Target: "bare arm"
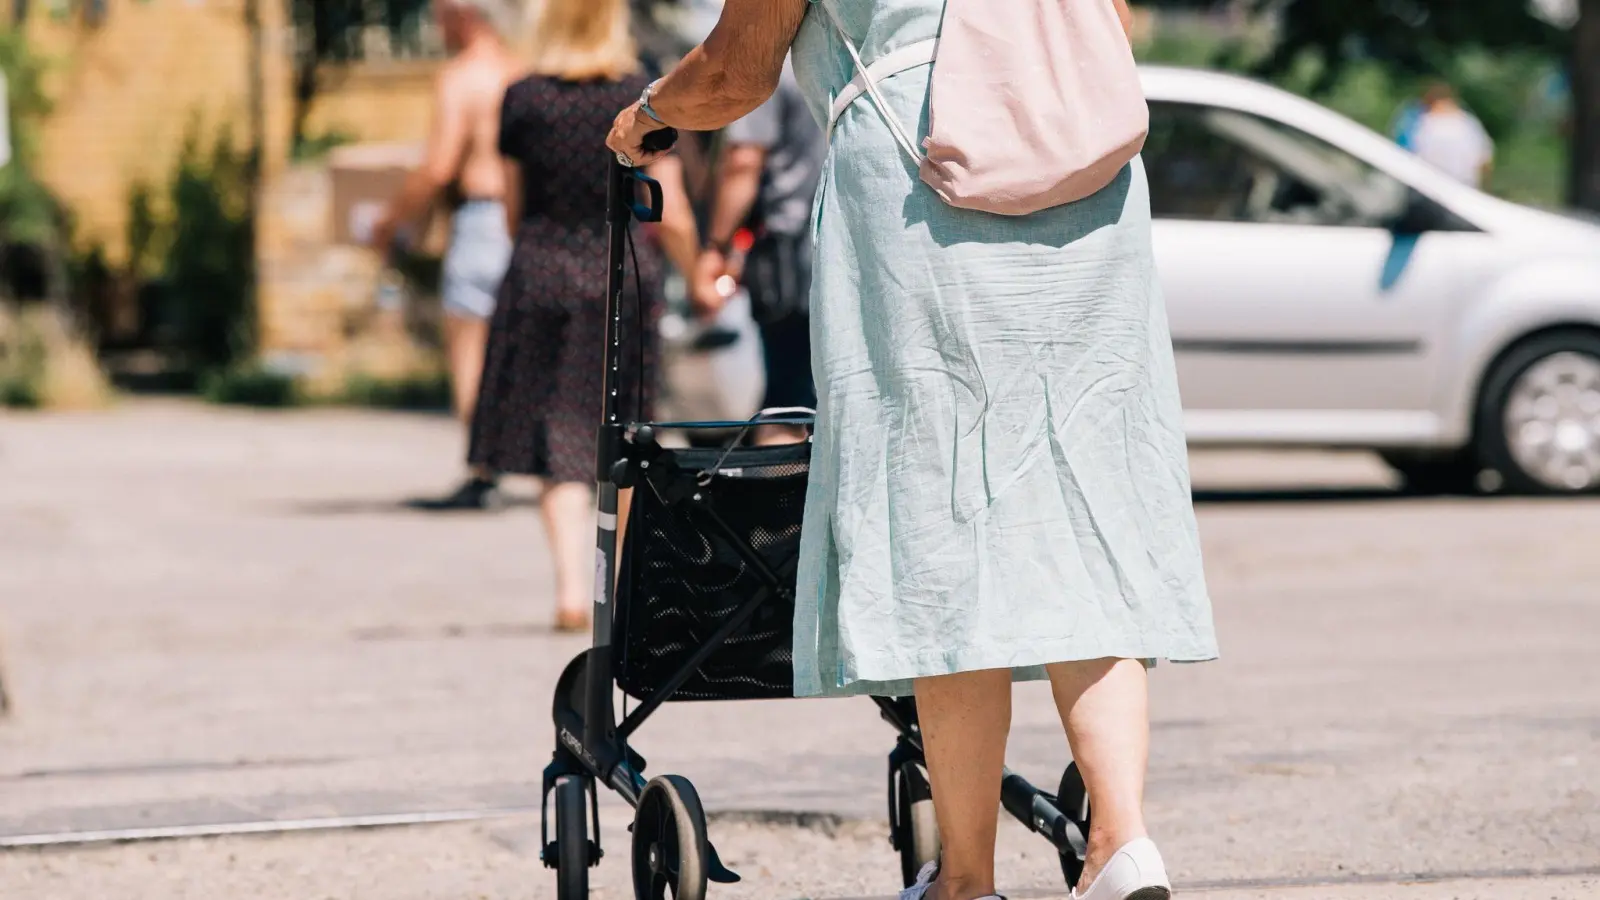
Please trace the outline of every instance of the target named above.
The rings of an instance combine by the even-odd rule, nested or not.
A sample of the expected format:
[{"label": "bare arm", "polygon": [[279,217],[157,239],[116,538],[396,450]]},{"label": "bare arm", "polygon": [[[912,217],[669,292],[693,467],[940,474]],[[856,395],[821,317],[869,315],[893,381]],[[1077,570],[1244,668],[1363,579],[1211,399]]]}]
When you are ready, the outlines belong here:
[{"label": "bare arm", "polygon": [[[755,109],[776,89],[784,59],[809,6],[807,0],[727,0],[716,26],[703,44],[691,50],[670,73],[657,83],[651,106],[666,124],[681,129],[707,131],[721,128]],[[612,149],[644,164],[660,156],[644,153],[641,147],[643,135],[666,126],[649,117],[636,103],[620,113],[607,142]]]},{"label": "bare arm", "polygon": [[755,109],[775,91],[784,61],[808,7],[806,0],[727,0],[717,24],[703,44],[693,50],[658,84],[652,105],[665,122],[676,127],[704,131],[719,129]]},{"label": "bare arm", "polygon": [[718,184],[708,227],[710,244],[719,248],[727,244],[749,215],[756,201],[767,152],[766,148],[759,145],[743,144],[733,146],[726,150],[719,164]]},{"label": "bare arm", "polygon": [[424,161],[420,167],[409,174],[399,194],[390,204],[374,233],[374,242],[381,250],[389,245],[397,226],[416,220],[456,178],[470,138],[470,128],[467,105],[445,76],[436,83],[434,110]]},{"label": "bare arm", "polygon": [[690,282],[690,297],[697,310],[704,315],[715,315],[724,305],[727,298],[724,293],[723,277],[732,274],[726,254],[726,249],[734,234],[747,218],[757,199],[764,165],[768,150],[761,144],[742,143],[732,145],[725,150],[719,163],[716,190],[709,223],[708,246],[698,257]]},{"label": "bare arm", "polygon": [[674,156],[667,156],[649,166],[647,173],[661,184],[663,199],[662,217],[658,233],[663,249],[670,260],[687,279],[693,271],[699,243],[696,223],[685,186],[682,162]]}]

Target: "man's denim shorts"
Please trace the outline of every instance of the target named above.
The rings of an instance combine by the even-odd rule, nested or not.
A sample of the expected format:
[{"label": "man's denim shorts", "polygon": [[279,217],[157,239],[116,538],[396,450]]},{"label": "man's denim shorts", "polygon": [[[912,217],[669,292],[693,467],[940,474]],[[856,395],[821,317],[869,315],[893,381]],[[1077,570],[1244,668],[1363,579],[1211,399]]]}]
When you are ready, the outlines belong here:
[{"label": "man's denim shorts", "polygon": [[459,208],[452,217],[449,246],[443,262],[441,297],[446,314],[487,320],[494,311],[497,292],[510,262],[512,242],[506,231],[505,208],[501,202],[492,200],[471,200]]}]

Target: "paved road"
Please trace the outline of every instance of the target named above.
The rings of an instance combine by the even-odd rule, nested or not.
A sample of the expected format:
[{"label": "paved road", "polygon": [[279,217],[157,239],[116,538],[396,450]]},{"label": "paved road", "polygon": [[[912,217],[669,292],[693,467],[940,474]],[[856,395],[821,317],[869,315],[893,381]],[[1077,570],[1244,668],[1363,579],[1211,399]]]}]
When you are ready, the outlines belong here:
[{"label": "paved road", "polygon": [[[328,411],[264,414],[140,402],[103,415],[0,417],[0,659],[16,710],[0,728],[0,834],[530,804],[552,740],[546,713],[552,679],[583,641],[548,634],[548,571],[536,518],[525,506],[498,516],[420,516],[399,507],[403,497],[449,486],[460,438],[443,419]],[[1600,501],[1414,500],[1393,495],[1382,467],[1359,455],[1197,453],[1201,524],[1226,659],[1211,665],[1156,670],[1149,815],[1179,878],[1227,897],[1600,897],[1600,659],[1592,650],[1600,628]],[[892,738],[864,701],[673,706],[638,741],[653,768],[694,777],[710,807],[724,812],[807,811],[826,814],[824,830],[723,821],[716,832],[758,879],[726,897],[881,895],[894,885],[881,835],[883,760]],[[230,896],[548,896],[548,879],[529,862],[536,841],[524,818],[416,829],[0,854],[0,896],[222,896],[206,886],[235,879]],[[1066,752],[1045,693],[1030,687],[1019,700],[1010,759],[1043,783],[1055,778]],[[1008,832],[1004,850],[1013,893],[1052,888],[1048,850],[1028,835]],[[597,877],[623,897],[621,804],[608,804],[611,855]],[[1436,880],[1497,874],[1519,876],[1501,883]]]}]

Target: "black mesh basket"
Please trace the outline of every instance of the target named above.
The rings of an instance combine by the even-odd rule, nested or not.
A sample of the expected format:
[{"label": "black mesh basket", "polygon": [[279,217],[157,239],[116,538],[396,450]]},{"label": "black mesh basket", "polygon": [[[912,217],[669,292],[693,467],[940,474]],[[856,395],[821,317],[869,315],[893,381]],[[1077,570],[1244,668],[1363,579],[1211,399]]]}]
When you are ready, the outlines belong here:
[{"label": "black mesh basket", "polygon": [[657,450],[645,468],[635,463],[637,478],[623,549],[613,639],[616,650],[616,682],[625,692],[643,701],[662,689],[747,601],[758,600],[753,611],[670,696],[671,701],[793,698],[792,653],[795,575],[810,455],[810,443],[757,448]]}]

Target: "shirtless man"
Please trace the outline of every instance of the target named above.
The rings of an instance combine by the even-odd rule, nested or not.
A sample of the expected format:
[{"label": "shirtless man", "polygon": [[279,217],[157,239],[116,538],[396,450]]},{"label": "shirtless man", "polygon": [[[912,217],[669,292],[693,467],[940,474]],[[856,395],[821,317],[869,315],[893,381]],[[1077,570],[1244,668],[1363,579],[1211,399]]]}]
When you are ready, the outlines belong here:
[{"label": "shirtless man", "polygon": [[[433,120],[423,164],[411,174],[374,229],[371,242],[380,253],[388,253],[400,228],[415,221],[451,188],[464,201],[452,214],[449,244],[443,263],[442,292],[445,337],[457,416],[471,429],[489,324],[499,284],[509,263],[512,246],[504,213],[505,174],[497,147],[501,102],[507,86],[521,76],[521,65],[507,46],[504,35],[517,24],[514,0],[434,0],[434,14],[451,57],[436,76]],[[459,488],[445,497],[416,504],[429,509],[489,509],[501,505],[494,472],[473,471]]]}]

